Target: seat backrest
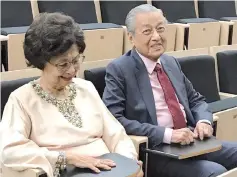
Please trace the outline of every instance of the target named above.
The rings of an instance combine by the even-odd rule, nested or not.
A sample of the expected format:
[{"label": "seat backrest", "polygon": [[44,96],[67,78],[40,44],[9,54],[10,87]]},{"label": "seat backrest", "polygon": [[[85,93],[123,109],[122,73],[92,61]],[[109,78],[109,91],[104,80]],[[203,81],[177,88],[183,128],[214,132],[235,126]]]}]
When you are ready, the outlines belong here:
[{"label": "seat backrest", "polygon": [[11,93],[18,88],[31,81],[39,77],[32,77],[30,78],[25,78],[16,80],[6,81],[2,81],[1,84],[1,118],[3,113],[3,112],[5,105],[6,104]]},{"label": "seat backrest", "polygon": [[113,23],[123,25],[125,25],[125,20],[128,13],[131,9],[137,6],[142,4],[146,4],[148,2],[145,0],[139,1],[100,1],[100,5],[102,21],[104,23]]},{"label": "seat backrest", "polygon": [[104,67],[99,67],[101,68],[97,68],[86,70],[84,72],[84,76],[85,80],[91,81],[94,85],[100,96],[102,98],[105,86],[105,80],[106,68]]},{"label": "seat backrest", "polygon": [[26,0],[28,1],[1,1],[1,26],[2,28],[9,27],[15,27],[28,26],[32,23],[33,19],[33,17],[31,7],[30,0]]},{"label": "seat backrest", "polygon": [[200,0],[198,1],[199,17],[202,18],[213,18],[218,20],[222,17],[235,17],[236,15],[235,5],[235,1],[234,0],[228,1],[208,1],[204,0],[200,1]]},{"label": "seat backrest", "polygon": [[230,51],[225,51],[219,52],[215,55],[217,55],[217,63],[218,67],[219,79],[220,91],[223,92],[235,94],[237,94],[237,50],[228,50]]},{"label": "seat backrest", "polygon": [[220,97],[218,91],[216,78],[215,67],[215,61],[213,57],[211,56],[205,55],[201,55],[199,56],[193,56],[178,58],[178,60],[181,66],[183,72],[193,85],[194,89],[204,96],[206,97],[206,101],[209,103],[220,100]]},{"label": "seat backrest", "polygon": [[196,18],[195,8],[195,4],[194,1],[152,1],[152,4],[156,7],[162,10],[165,16],[169,22],[175,22],[179,19],[185,19],[192,18]]},{"label": "seat backrest", "polygon": [[79,0],[81,1],[38,1],[38,3],[39,13],[46,12],[62,12],[65,14],[73,17],[77,23],[83,24],[86,23],[97,23],[97,19],[95,6],[94,1],[90,0],[91,1],[83,1]]}]

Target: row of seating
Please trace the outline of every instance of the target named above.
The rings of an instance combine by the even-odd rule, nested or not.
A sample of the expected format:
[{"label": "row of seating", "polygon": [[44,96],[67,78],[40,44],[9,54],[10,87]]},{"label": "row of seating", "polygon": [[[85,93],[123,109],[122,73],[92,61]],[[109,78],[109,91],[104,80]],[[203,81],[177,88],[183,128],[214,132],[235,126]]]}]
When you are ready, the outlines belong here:
[{"label": "row of seating", "polygon": [[[237,76],[237,71],[235,67],[237,63],[237,44],[235,50],[223,51],[224,49],[228,49],[228,46],[221,49],[215,54],[216,56],[217,62],[215,62],[215,58],[209,54],[208,55],[208,50],[204,49],[195,50],[191,51],[184,51],[183,54],[173,52],[168,54],[176,57],[180,63],[185,75],[188,77],[193,84],[195,89],[205,96],[208,103],[210,103],[210,107],[213,113],[218,115],[219,118],[223,116],[226,118],[220,120],[227,120],[233,128],[233,130],[229,129],[225,132],[217,132],[217,134],[220,138],[228,140],[237,140],[237,138],[232,131],[237,131],[235,127],[236,124],[232,123],[237,115],[237,110],[230,112],[226,111],[229,107],[233,108],[237,106],[235,101],[226,98],[235,97],[236,92],[237,94],[236,79],[232,76]],[[105,86],[104,79],[105,72],[105,68],[108,63],[112,61],[112,59],[108,60],[103,60],[91,62],[85,62],[81,67],[81,71],[78,76],[79,77],[87,79],[93,82],[101,96],[103,92]],[[40,71],[36,69],[26,69],[24,70],[1,73],[2,81],[6,81],[23,78],[33,77],[37,77],[40,75]],[[8,97],[4,96],[9,94],[13,89],[2,89],[2,110]],[[218,79],[222,78],[224,74],[225,79],[220,80],[220,83],[226,87],[218,89]],[[216,70],[216,63],[223,62],[221,61],[226,61],[223,63],[221,63],[221,68],[218,64],[218,70]],[[219,73],[219,77],[217,76],[216,71],[220,72]],[[230,88],[229,90],[225,90],[226,88]],[[220,131],[223,128],[219,128]],[[2,88],[4,85],[2,83]],[[225,100],[221,102],[220,100]],[[226,124],[226,121],[223,122]]]},{"label": "row of seating", "polygon": [[[124,20],[129,10],[138,5],[144,3],[151,3],[151,1],[68,1],[62,1],[58,2],[54,1],[38,1],[32,0],[30,1],[3,1],[2,6],[2,23],[5,24],[2,33],[8,37],[1,36],[1,40],[8,40],[7,45],[5,41],[2,45],[2,57],[4,66],[6,70],[14,70],[26,68],[22,46],[25,31],[28,29],[28,26],[19,27],[19,25],[29,25],[35,16],[41,12],[52,12],[59,11],[64,12],[74,17],[77,22],[82,23],[87,23],[80,25],[85,32],[87,47],[85,53],[87,60],[89,61],[114,58],[129,50],[132,46],[129,41],[126,34],[126,27],[108,23],[95,23],[98,22],[111,22],[124,25]],[[237,21],[228,22],[212,20],[206,21],[200,21],[200,18],[195,18],[193,19],[187,19],[179,21],[181,23],[169,23],[167,27],[167,34],[168,40],[167,51],[173,51],[186,49],[190,49],[237,43]],[[173,16],[190,18],[188,17],[194,17],[187,14],[180,16],[175,12],[169,11],[163,3],[168,3],[167,5],[172,9],[175,3],[154,1],[153,4],[158,3],[157,7],[164,9],[164,12],[168,19],[168,20],[173,21],[168,15],[172,12]],[[184,8],[195,10],[194,6],[194,1],[181,2],[180,6],[175,6],[175,8],[182,6]],[[21,15],[22,19],[18,19],[17,11],[13,12],[9,9],[15,6],[25,12]],[[181,9],[178,13],[189,12],[189,10]],[[25,17],[31,15],[30,19]],[[189,23],[187,24],[180,24],[182,23]],[[192,6],[187,4],[193,4]],[[101,19],[107,19],[105,21]]]},{"label": "row of seating", "polygon": [[[236,88],[235,82],[233,82],[235,79],[235,68],[236,64],[233,63],[237,61],[233,59],[231,64],[230,64],[224,59],[221,60],[220,56],[219,58],[219,67],[223,64],[224,68],[228,68],[226,70],[219,68],[218,72],[217,64],[217,60],[216,63],[216,77],[218,88],[218,90],[231,93],[236,94],[236,90],[235,93],[231,87]],[[224,51],[233,50],[237,50],[237,45],[228,45],[224,46],[216,46],[208,48],[194,49],[190,50],[180,51],[166,52],[166,54],[179,58],[182,57],[194,56],[203,55],[210,55],[214,57],[216,61],[217,59],[217,53]],[[7,72],[1,73],[1,79],[4,80],[11,80],[21,78],[28,77],[29,75],[36,76],[40,73],[38,69],[32,69],[34,70],[28,69],[24,69],[25,72],[20,74],[15,75],[13,74],[18,72],[19,71],[13,72],[9,71]],[[82,71],[88,68],[93,68],[98,62],[99,64],[104,66],[108,64],[112,59],[104,59],[100,60],[92,61],[86,59],[82,66]],[[233,75],[232,80],[227,81],[227,79],[220,79],[220,80],[224,80],[219,84],[219,73],[224,73],[224,70],[225,71],[232,73],[232,77]],[[78,76],[83,78],[83,74],[81,71]],[[230,84],[229,88],[227,90],[225,84]],[[219,86],[220,84],[221,86],[221,90]],[[35,72],[30,72],[33,71]]]},{"label": "row of seating", "polygon": [[[226,94],[227,99],[221,99],[218,91],[217,84],[215,81],[216,78],[215,73],[215,58],[207,54],[209,50],[201,49],[200,50],[186,51],[183,52],[183,58],[180,53],[173,54],[173,56],[177,55],[181,66],[185,74],[190,80],[193,84],[195,89],[200,92],[206,97],[211,109],[214,114],[214,120],[217,121],[216,126],[216,135],[219,139],[226,140],[237,140],[236,136],[235,136],[237,132],[236,128],[237,106],[237,99],[236,95],[230,95]],[[100,95],[102,95],[104,89],[105,83],[104,79],[105,73],[105,66],[112,60],[99,60],[101,61],[88,62],[84,63],[81,68],[81,72],[86,80],[90,80],[95,86]],[[1,84],[2,96],[1,101],[3,106],[4,106],[8,97],[11,92],[20,86],[38,77],[40,72],[33,78],[30,69],[26,69],[18,72],[16,71],[1,73],[1,77],[3,75],[11,74],[15,72],[15,76],[25,77],[25,79],[14,80],[8,81],[2,81]],[[225,51],[215,54],[219,57],[224,57],[228,56],[225,60],[236,60],[237,50],[232,50],[228,51]],[[222,175],[221,177],[225,176],[232,177],[236,172],[235,170]],[[19,72],[26,74],[25,76],[21,76]],[[230,57],[234,55],[232,54],[235,53],[234,58]],[[79,77],[83,77],[80,74]],[[187,55],[192,55],[188,57]],[[138,150],[139,153],[139,147]]]},{"label": "row of seating", "polygon": [[[227,20],[229,21],[235,19],[237,12],[236,3],[234,0],[226,1],[205,1],[201,0],[189,1],[164,1],[158,0],[126,1],[105,1],[101,0],[97,1],[90,0],[92,1],[59,1],[32,1],[31,5],[29,1],[12,1],[14,2],[6,1],[2,1],[2,27],[12,27],[29,26],[33,20],[33,16],[37,15],[37,13],[45,12],[49,12],[62,11],[66,13],[75,18],[78,23],[95,23],[99,22],[108,23],[114,23],[124,25],[125,18],[130,9],[134,7],[142,4],[149,3],[153,5],[158,8],[162,9],[169,22],[176,22],[180,19],[195,18],[212,18],[218,20]],[[19,19],[19,12],[11,10],[14,9],[19,9],[20,7],[21,11],[21,19]],[[32,15],[31,8],[33,8],[33,13]]]}]

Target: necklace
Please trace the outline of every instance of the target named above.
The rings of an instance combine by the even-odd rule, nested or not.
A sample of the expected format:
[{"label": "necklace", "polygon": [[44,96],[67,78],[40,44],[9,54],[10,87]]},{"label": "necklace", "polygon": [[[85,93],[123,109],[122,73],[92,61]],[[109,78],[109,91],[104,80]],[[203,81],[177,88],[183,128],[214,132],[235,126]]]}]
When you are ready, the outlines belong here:
[{"label": "necklace", "polygon": [[62,100],[60,100],[56,98],[42,89],[42,88],[35,80],[30,83],[37,94],[39,96],[45,101],[50,104],[52,104],[57,107],[60,113],[62,113],[65,118],[72,124],[77,127],[82,128],[82,122],[81,117],[75,106],[74,101],[75,98],[77,94],[76,85],[73,83],[71,83],[68,87],[69,93],[67,98]]}]

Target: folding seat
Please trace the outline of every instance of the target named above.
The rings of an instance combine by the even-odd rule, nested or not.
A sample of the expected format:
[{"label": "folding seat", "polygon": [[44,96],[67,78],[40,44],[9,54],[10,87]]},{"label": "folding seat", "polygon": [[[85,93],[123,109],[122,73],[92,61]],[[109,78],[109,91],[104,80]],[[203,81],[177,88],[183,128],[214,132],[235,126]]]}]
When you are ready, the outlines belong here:
[{"label": "folding seat", "polygon": [[94,1],[90,1],[92,0],[88,1],[38,1],[38,5],[39,13],[46,12],[62,12],[68,15],[73,17],[75,20],[77,22],[81,24],[92,23],[97,23],[97,18],[95,6]]},{"label": "folding seat", "polygon": [[[112,60],[109,61],[109,60],[106,62],[100,61],[92,62],[94,63],[89,62],[84,64],[85,65],[84,68],[86,70],[83,70],[85,80],[91,81],[97,90],[99,94],[101,97],[102,98],[105,86],[105,80],[106,68],[107,64]],[[143,161],[143,170],[145,175],[144,176],[146,177],[147,175],[147,168],[148,163],[146,154],[143,150],[143,149],[148,148],[148,138],[144,136],[138,136],[130,135],[130,137],[134,143],[136,149],[139,155],[139,159]]]},{"label": "folding seat", "polygon": [[[24,56],[22,55],[18,55],[16,49],[16,44],[21,43],[23,34],[25,33],[28,28],[28,26],[32,23],[33,17],[31,7],[31,2],[29,0],[25,1],[2,1],[1,4],[1,35],[8,35],[8,42],[1,42],[3,47],[6,50],[0,51],[4,53],[3,59],[4,61],[3,63],[6,70],[11,70],[15,68],[16,67],[21,68],[19,69],[26,67],[23,65],[18,65],[18,61],[24,60]],[[19,11],[15,9],[20,9],[20,11]]]},{"label": "folding seat", "polygon": [[[196,12],[197,11],[197,7],[194,1],[195,0],[191,1],[152,1],[152,4],[158,8],[162,9],[164,13],[164,14],[168,20],[169,21],[173,23],[181,23],[178,29],[178,35],[182,35],[179,38],[177,35],[178,41],[175,43],[181,43],[177,45],[181,45],[187,49],[202,48],[219,45],[220,25],[220,24],[217,20],[209,18],[197,18],[198,16]],[[183,37],[182,30],[184,30],[185,35]]]},{"label": "folding seat", "polygon": [[[31,9],[31,5],[30,1],[2,1],[1,4],[1,27],[4,32],[5,30],[4,31],[5,28],[18,27],[29,26],[31,23],[33,19],[33,17]],[[19,9],[20,9],[20,11],[16,10]],[[16,31],[17,33],[17,28]],[[6,32],[8,32],[7,30]]]},{"label": "folding seat", "polygon": [[90,61],[106,59],[114,58],[122,55],[123,39],[123,28],[119,25],[114,24],[110,23],[96,23],[101,21],[100,14],[100,10],[98,6],[98,2],[92,0],[90,1],[40,1],[34,6],[38,6],[38,13],[36,7],[35,14],[43,12],[62,12],[69,15],[73,17],[77,23],[79,23],[81,28],[83,29],[85,34],[86,46],[87,46],[85,51],[86,61]]},{"label": "folding seat", "polygon": [[198,1],[199,17],[204,18],[211,18],[216,19],[222,21],[221,32],[221,37],[220,41],[222,45],[232,44],[237,43],[237,33],[236,35],[237,27],[237,23],[234,23],[237,19],[236,9],[235,2],[234,0],[228,1],[205,1],[201,0],[203,1]]},{"label": "folding seat", "polygon": [[[209,48],[209,55],[211,55],[215,60],[215,65],[217,80],[218,89],[220,92],[219,79],[218,67],[217,62],[217,53],[225,51],[233,50],[237,50],[237,44],[233,44],[235,45],[228,45],[214,46]],[[226,95],[228,97],[232,95],[231,94],[225,93],[225,94],[224,96],[223,94],[222,97],[223,98],[227,97],[225,96]]]},{"label": "folding seat", "polygon": [[1,95],[2,93],[1,102],[1,119],[2,117],[3,111],[6,104],[8,100],[8,98],[11,93],[12,92],[21,86],[33,80],[38,77],[32,77],[30,78],[25,78],[16,80],[6,81],[1,81]]},{"label": "folding seat", "polygon": [[[100,1],[100,5],[102,22],[105,23],[113,23],[123,25],[124,29],[124,46],[123,53],[127,52],[129,50],[133,47],[128,38],[127,34],[127,30],[125,26],[125,20],[127,15],[131,9],[139,5],[143,4],[147,4],[149,2],[146,0],[142,0],[144,1]],[[174,51],[175,49],[176,30],[176,26],[173,24],[168,24],[167,29],[167,38],[168,36],[167,43],[167,51]]]},{"label": "folding seat", "polygon": [[209,108],[213,115],[217,116],[218,118],[216,130],[216,135],[218,139],[225,140],[236,141],[237,139],[236,135],[237,131],[236,127],[237,123],[237,96],[232,97],[232,95],[225,99],[221,99],[221,96],[223,93],[219,92],[217,85],[215,69],[215,60],[212,56],[204,55],[198,56],[193,56],[178,58],[180,64],[183,72],[193,85],[194,89],[204,96],[205,96],[206,100],[209,105]]},{"label": "folding seat", "polygon": [[127,15],[131,9],[135,7],[143,4],[147,4],[147,1],[145,0],[141,0],[143,1],[100,1],[100,5],[102,21],[104,23],[113,23],[121,25],[125,25],[125,20]]},{"label": "folding seat", "polygon": [[[75,21],[79,23],[85,34],[86,45],[87,45],[85,52],[86,60],[89,61],[104,59],[114,58],[122,55],[123,41],[123,28],[119,25],[108,23],[97,23],[97,7],[94,1],[40,1],[32,0],[31,3],[33,16],[37,16],[41,12],[62,12],[70,15],[75,18]],[[25,60],[23,49],[24,34],[26,30],[22,29],[22,34],[9,36],[9,42],[14,50],[14,52],[9,53],[9,70],[15,70],[27,68]],[[14,61],[14,65],[10,64],[16,57],[18,61]],[[82,12],[86,14],[82,14]],[[80,24],[85,23],[87,24]]]},{"label": "folding seat", "polygon": [[237,48],[236,50],[232,50],[219,52],[216,54],[217,60],[218,71],[219,75],[219,79],[220,91],[223,92],[237,95]]},{"label": "folding seat", "polygon": [[211,18],[219,20],[227,20],[225,21],[237,20],[237,16],[235,6],[235,2],[234,0],[224,1],[208,1],[198,0],[198,4],[199,16],[201,18]]}]

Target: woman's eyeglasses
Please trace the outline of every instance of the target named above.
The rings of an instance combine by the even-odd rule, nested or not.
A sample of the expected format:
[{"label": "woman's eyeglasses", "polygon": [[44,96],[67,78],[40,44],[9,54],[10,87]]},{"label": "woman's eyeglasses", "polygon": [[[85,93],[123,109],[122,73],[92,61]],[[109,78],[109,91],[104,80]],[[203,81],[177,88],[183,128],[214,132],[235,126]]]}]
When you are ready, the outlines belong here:
[{"label": "woman's eyeglasses", "polygon": [[55,66],[56,68],[57,66],[58,71],[62,73],[66,72],[71,66],[72,64],[74,68],[77,69],[78,69],[83,62],[84,62],[85,56],[82,54],[78,54],[71,62],[67,61],[55,64],[48,62],[51,64]]}]

